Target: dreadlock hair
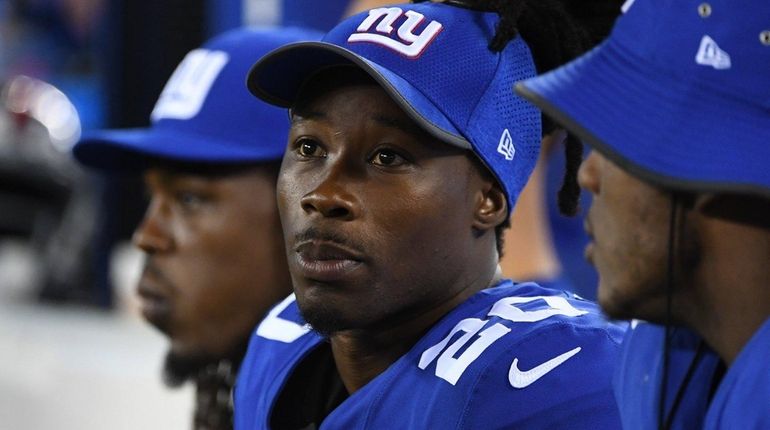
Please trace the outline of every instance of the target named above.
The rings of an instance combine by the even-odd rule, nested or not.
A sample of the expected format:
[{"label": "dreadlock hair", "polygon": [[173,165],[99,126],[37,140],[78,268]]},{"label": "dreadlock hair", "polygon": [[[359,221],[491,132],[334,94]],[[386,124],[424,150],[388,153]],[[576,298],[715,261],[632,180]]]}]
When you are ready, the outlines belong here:
[{"label": "dreadlock hair", "polygon": [[[446,4],[497,13],[500,17],[494,36],[488,46],[490,50],[497,52],[504,50],[507,44],[520,34],[530,48],[537,72],[541,74],[556,68],[579,56],[601,40],[608,34],[616,16],[620,13],[621,0],[594,0],[581,2],[565,0],[444,0]],[[577,213],[580,194],[580,188],[577,181],[577,173],[582,161],[583,143],[574,135],[568,132],[565,144],[566,167],[562,185],[557,196],[558,207],[561,213],[568,216],[573,216]],[[558,125],[544,114],[542,121],[543,137],[557,129]],[[503,230],[509,226],[511,222],[507,221],[496,228],[498,254],[502,255],[503,243]]]},{"label": "dreadlock hair", "polygon": [[[482,4],[498,13],[501,17],[494,36],[488,47],[494,51],[502,51],[510,40],[520,34],[530,47],[537,72],[541,74],[553,69],[573,59],[583,53],[590,44],[588,34],[566,10],[563,4],[558,0],[522,0],[518,1],[504,0],[473,0],[468,3]],[[568,134],[565,144],[566,170],[561,188],[558,193],[558,205],[561,213],[571,216],[577,212],[580,190],[577,181],[577,171],[582,160],[582,142],[572,134]],[[549,117],[543,116],[543,135],[549,134],[558,127]]]}]

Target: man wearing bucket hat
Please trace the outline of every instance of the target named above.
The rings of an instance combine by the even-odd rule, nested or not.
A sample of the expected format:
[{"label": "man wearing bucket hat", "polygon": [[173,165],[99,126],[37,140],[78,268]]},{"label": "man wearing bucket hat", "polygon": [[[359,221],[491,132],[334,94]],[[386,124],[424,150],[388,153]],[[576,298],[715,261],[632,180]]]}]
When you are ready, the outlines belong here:
[{"label": "man wearing bucket hat", "polygon": [[553,0],[528,3],[524,13],[520,2],[422,2],[374,9],[343,21],[319,42],[293,44],[266,55],[252,68],[247,85],[257,97],[291,109],[291,129],[277,188],[279,207],[295,294],[270,311],[253,336],[235,388],[236,429],[371,428],[532,428],[617,429],[619,423],[608,371],[616,359],[623,328],[606,322],[593,304],[565,292],[502,279],[498,264],[499,235],[537,158],[542,135],[540,113],[512,93],[513,82],[534,75],[541,50],[532,54],[525,40],[541,41],[558,35],[541,31],[542,25],[559,23],[571,35],[566,15]]},{"label": "man wearing bucket hat", "polygon": [[171,344],[166,360],[165,377],[173,385],[192,379],[196,384],[195,429],[232,428],[231,388],[251,332],[267,310],[292,290],[283,250],[283,241],[275,200],[275,186],[280,158],[284,153],[288,124],[285,112],[254,99],[242,85],[249,67],[263,54],[290,42],[317,39],[317,33],[298,29],[264,30],[240,29],[223,34],[188,54],[169,80],[152,114],[152,126],[146,129],[102,131],[86,136],[73,148],[76,157],[81,163],[107,171],[142,171],[151,201],[133,241],[147,256],[138,287],[142,314],[147,320],[170,338]]},{"label": "man wearing bucket hat", "polygon": [[764,71],[770,67],[770,3],[763,1],[640,0],[624,4],[625,15],[619,19],[608,41],[593,52],[555,72],[518,84],[517,90],[582,137],[595,148],[579,171],[580,184],[595,195],[586,226],[594,241],[585,251],[600,273],[599,296],[602,307],[611,317],[644,319],[628,334],[616,380],[616,392],[625,428],[770,428],[770,289],[770,167],[770,79]]}]

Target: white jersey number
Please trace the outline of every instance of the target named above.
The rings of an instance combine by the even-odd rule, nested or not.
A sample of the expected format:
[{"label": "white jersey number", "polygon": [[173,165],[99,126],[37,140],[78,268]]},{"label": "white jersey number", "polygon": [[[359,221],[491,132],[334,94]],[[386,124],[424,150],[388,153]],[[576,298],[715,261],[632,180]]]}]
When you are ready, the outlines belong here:
[{"label": "white jersey number", "polygon": [[312,329],[308,324],[302,325],[295,322],[280,318],[279,314],[296,300],[295,295],[293,293],[285,299],[271,310],[257,328],[256,334],[267,339],[288,343],[293,342]]},{"label": "white jersey number", "polygon": [[[489,320],[483,320],[475,318],[461,320],[442,341],[424,351],[417,366],[424,371],[438,357],[435,375],[445,380],[454,386],[466,369],[491,345],[510,331],[504,324],[496,323],[482,330]],[[507,297],[495,302],[487,317],[496,316],[515,323],[528,323],[537,322],[556,315],[575,317],[589,313],[575,308],[563,297],[551,296],[537,296],[533,297]],[[549,306],[543,309],[527,311],[515,306],[535,301],[542,300]],[[459,357],[455,358],[455,354],[473,339],[475,339]],[[449,343],[459,331],[464,333],[449,346]]]}]

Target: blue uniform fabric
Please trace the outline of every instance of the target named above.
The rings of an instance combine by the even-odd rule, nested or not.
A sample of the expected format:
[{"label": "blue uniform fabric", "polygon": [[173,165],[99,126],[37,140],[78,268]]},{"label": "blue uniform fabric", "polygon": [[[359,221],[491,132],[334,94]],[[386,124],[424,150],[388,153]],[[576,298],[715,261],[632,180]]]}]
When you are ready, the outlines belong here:
[{"label": "blue uniform fabric", "polygon": [[719,387],[709,408],[705,422],[704,430],[729,429],[770,429],[770,317],[744,347],[730,367]]},{"label": "blue uniform fabric", "polygon": [[[487,429],[504,428],[527,429],[619,429],[620,423],[611,385],[612,368],[617,359],[625,326],[607,322],[594,303],[575,298],[571,293],[547,289],[533,283],[516,284],[506,280],[500,285],[477,293],[436,323],[414,347],[383,372],[348,398],[327,416],[320,429]],[[290,297],[272,311],[255,332],[240,371],[235,390],[235,428],[239,430],[269,428],[271,409],[292,372],[306,356],[325,340],[304,326],[295,301]],[[549,365],[553,367],[539,378],[532,374]]]},{"label": "blue uniform fabric", "polygon": [[[682,391],[679,406],[674,414],[671,429],[770,429],[770,322],[769,318],[747,344],[720,381],[718,372],[720,360],[716,353],[704,344],[702,355],[695,365],[690,381]],[[663,356],[663,346],[664,327],[646,323],[640,323],[626,334],[621,357],[614,383],[624,430],[657,429]],[[684,328],[676,328],[673,332],[669,348],[669,368],[666,389],[666,414],[670,414],[672,405],[702,341],[698,335]]]},{"label": "blue uniform fabric", "polygon": [[[658,417],[663,356],[664,327],[646,323],[640,323],[627,332],[614,383],[624,430],[658,429]],[[720,359],[710,349],[706,349],[699,361],[678,408],[671,430],[698,429],[702,428],[712,382]],[[694,359],[701,340],[697,335],[684,328],[675,328],[669,346],[669,365],[666,394],[666,412],[670,412],[672,404],[690,366]]]}]

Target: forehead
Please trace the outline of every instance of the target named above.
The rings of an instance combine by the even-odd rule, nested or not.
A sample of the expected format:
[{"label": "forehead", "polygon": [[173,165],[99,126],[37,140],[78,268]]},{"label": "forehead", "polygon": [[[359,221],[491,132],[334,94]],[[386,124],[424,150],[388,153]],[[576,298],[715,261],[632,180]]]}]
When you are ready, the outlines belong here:
[{"label": "forehead", "polygon": [[192,181],[211,183],[223,183],[246,176],[256,176],[263,177],[268,180],[274,180],[277,176],[279,162],[267,163],[216,164],[200,163],[189,163],[172,161],[168,162],[158,161],[151,164],[143,173],[143,177],[146,183],[152,185],[172,185],[179,182]]},{"label": "forehead", "polygon": [[363,71],[352,67],[339,67],[324,71],[316,75],[305,84],[291,110],[292,123],[307,119],[320,119],[343,118],[346,126],[356,125],[356,121],[373,121],[382,126],[399,130],[433,146],[447,147],[451,146],[433,137],[416,122],[394,102],[385,90]]},{"label": "forehead", "polygon": [[358,68],[342,66],[323,70],[311,77],[302,87],[291,109],[292,114],[306,114],[308,109],[315,107],[321,102],[343,91],[364,91],[372,94],[377,100],[378,104],[388,108],[400,110],[381,87],[367,74]]}]

